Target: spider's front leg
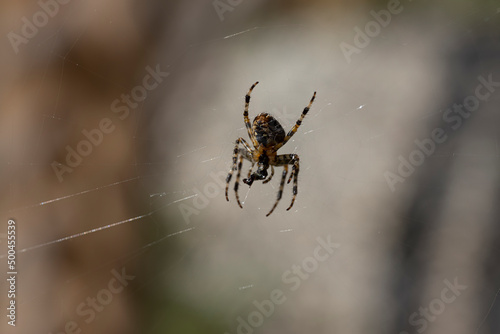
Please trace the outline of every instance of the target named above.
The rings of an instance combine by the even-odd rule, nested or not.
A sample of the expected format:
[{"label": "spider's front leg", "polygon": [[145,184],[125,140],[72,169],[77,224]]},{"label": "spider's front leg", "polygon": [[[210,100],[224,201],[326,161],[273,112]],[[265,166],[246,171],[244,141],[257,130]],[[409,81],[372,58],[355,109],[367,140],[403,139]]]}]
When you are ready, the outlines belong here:
[{"label": "spider's front leg", "polygon": [[[226,179],[226,185],[225,192],[226,200],[229,201],[228,194],[229,185],[234,171],[238,170],[236,177],[235,184],[234,188],[237,201],[240,207],[242,206],[239,200],[238,192],[239,182],[243,157],[251,161],[252,152],[248,144],[244,139],[240,137],[236,140],[232,160],[232,166],[230,170]],[[239,144],[243,144],[244,148],[239,148]],[[238,155],[240,156],[239,163],[238,162]]]},{"label": "spider's front leg", "polygon": [[250,188],[253,183],[252,172],[253,168],[255,165],[255,161],[252,161],[252,164],[248,172],[247,176],[248,177],[243,179],[243,182],[249,186]]}]

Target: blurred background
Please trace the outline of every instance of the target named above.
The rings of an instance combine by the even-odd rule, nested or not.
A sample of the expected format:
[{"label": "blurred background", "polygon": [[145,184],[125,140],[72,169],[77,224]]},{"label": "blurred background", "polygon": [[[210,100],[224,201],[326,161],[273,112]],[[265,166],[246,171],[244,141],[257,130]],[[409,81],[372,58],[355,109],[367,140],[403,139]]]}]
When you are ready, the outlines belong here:
[{"label": "blurred background", "polygon": [[[500,119],[500,4],[496,0],[390,1],[264,1],[260,0],[122,1],[0,1],[2,45],[0,52],[0,141],[1,159],[0,244],[2,333],[429,333],[500,333],[499,211],[500,186],[498,126]],[[251,95],[250,118],[263,111],[273,114],[288,131],[317,90],[317,99],[295,136],[278,153],[298,153],[301,165],[297,201],[289,212],[292,185],[286,185],[283,198],[272,215],[265,216],[275,201],[281,168],[270,183],[239,184],[243,210],[236,204],[232,181],[227,203],[223,193],[236,138],[248,138],[243,121],[244,95],[255,81],[260,82]],[[16,222],[16,327],[8,325],[7,225],[10,218]],[[251,165],[245,161],[243,175]]]}]

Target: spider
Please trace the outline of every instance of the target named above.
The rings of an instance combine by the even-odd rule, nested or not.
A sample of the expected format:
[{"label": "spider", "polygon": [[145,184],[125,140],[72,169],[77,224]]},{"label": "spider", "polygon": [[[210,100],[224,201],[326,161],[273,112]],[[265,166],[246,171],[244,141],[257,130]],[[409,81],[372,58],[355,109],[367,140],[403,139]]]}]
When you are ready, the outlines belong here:
[{"label": "spider", "polygon": [[[229,201],[228,194],[229,185],[234,171],[237,170],[234,188],[236,199],[239,206],[243,208],[240,202],[238,193],[239,183],[243,161],[244,158],[250,161],[252,165],[248,173],[248,177],[242,181],[250,187],[255,180],[263,180],[264,184],[269,182],[272,178],[274,174],[274,166],[283,166],[282,176],[276,201],[267,215],[268,216],[273,212],[281,199],[288,170],[288,165],[292,165],[292,171],[287,182],[289,184],[293,176],[293,195],[291,203],[287,210],[290,210],[295,201],[298,190],[297,185],[299,170],[299,156],[296,154],[287,154],[277,155],[277,151],[296,133],[304,118],[308,112],[316,96],[315,91],[309,103],[304,109],[300,117],[296,122],[292,129],[285,135],[284,129],[274,117],[267,113],[261,113],[257,115],[251,124],[248,116],[248,112],[251,92],[259,82],[255,82],[251,87],[245,97],[245,106],[243,116],[248,135],[255,149],[251,148],[245,139],[241,137],[236,140],[232,159],[233,163],[226,179],[226,185],[225,192],[226,200]],[[252,171],[255,164],[257,164],[257,169],[253,174]],[[267,171],[270,166],[271,172],[269,176]],[[238,147],[241,144],[243,148]]]}]

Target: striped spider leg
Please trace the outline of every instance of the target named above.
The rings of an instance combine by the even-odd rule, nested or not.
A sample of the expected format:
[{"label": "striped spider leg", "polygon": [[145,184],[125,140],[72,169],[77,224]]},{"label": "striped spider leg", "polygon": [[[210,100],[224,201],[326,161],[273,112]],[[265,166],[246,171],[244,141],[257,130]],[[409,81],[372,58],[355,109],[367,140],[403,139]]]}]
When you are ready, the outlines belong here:
[{"label": "striped spider leg", "polygon": [[291,180],[293,175],[293,195],[291,203],[287,210],[290,210],[294,203],[298,192],[298,188],[297,183],[298,183],[299,163],[299,156],[295,154],[284,154],[282,155],[278,155],[273,162],[273,166],[283,166],[284,169],[282,175],[276,201],[273,206],[269,212],[266,216],[269,216],[274,210],[278,204],[282,196],[283,191],[288,170],[288,165],[292,165],[292,171],[287,182],[288,184]]},{"label": "striped spider leg", "polygon": [[[239,185],[239,181],[241,173],[243,158],[245,158],[250,161],[253,162],[252,156],[253,152],[249,145],[244,139],[240,137],[236,140],[234,149],[233,154],[232,162],[232,166],[230,170],[226,179],[226,185],[225,192],[226,200],[229,201],[228,194],[228,190],[231,178],[234,171],[237,170],[237,173],[235,181],[234,189],[236,196],[237,204],[242,208],[239,198],[238,191]],[[244,148],[238,148],[241,143]]]}]

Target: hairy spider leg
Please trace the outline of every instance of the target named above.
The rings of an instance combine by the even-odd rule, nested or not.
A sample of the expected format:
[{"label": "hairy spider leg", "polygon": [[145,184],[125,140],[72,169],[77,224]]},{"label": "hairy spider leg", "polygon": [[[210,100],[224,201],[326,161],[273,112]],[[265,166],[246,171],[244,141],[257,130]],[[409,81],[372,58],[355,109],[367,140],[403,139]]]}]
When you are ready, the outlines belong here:
[{"label": "hairy spider leg", "polygon": [[276,156],[275,161],[276,165],[282,165],[286,166],[288,165],[292,165],[292,171],[287,183],[291,182],[292,174],[293,176],[293,189],[292,191],[293,195],[291,203],[287,210],[290,210],[294,203],[298,192],[298,185],[299,163],[299,156],[295,154],[285,154]]},{"label": "hairy spider leg", "polygon": [[268,178],[263,181],[263,184],[268,183],[270,180],[271,182],[271,180],[274,175],[274,168],[271,164],[270,169],[271,167],[271,173],[268,177]]},{"label": "hairy spider leg", "polygon": [[274,210],[278,204],[282,196],[283,191],[286,178],[288,171],[288,165],[283,165],[283,167],[282,178],[281,178],[279,190],[277,194],[277,198],[276,201],[273,206],[269,212],[266,216],[266,217],[270,215]]},{"label": "hairy spider leg", "polygon": [[295,168],[292,167],[292,172],[291,172],[289,177],[287,181],[287,183],[288,185],[291,181],[295,173]]},{"label": "hairy spider leg", "polygon": [[[233,171],[237,169],[238,154],[239,154],[244,157],[250,161],[252,161],[251,156],[252,158],[252,151],[249,146],[247,142],[243,138],[240,137],[235,141],[235,145],[233,153],[232,164],[232,166],[230,170],[226,179],[226,185],[225,192],[226,200],[229,201],[228,194],[228,190],[231,178],[232,178]],[[242,144],[244,147],[244,149],[239,148],[239,144]]]},{"label": "hairy spider leg", "polygon": [[304,118],[307,114],[311,107],[315,99],[316,93],[315,91],[309,103],[304,109],[300,117],[296,122],[296,123],[293,127],[288,133],[284,139],[282,143],[278,144],[275,149],[276,151],[284,145],[285,145],[290,138],[296,133],[302,122]]},{"label": "hairy spider leg", "polygon": [[257,148],[259,144],[258,143],[252,130],[252,127],[248,114],[250,99],[250,95],[255,86],[260,82],[256,81],[251,87],[245,97],[245,107],[243,117],[244,115],[244,121],[249,137],[251,140],[254,147]]},{"label": "hairy spider leg", "polygon": [[243,155],[240,155],[238,164],[237,169],[237,173],[234,186],[234,189],[237,202],[241,209],[242,208],[243,208],[240,201],[239,196],[238,190],[239,186],[239,182],[242,168],[243,160]]}]

